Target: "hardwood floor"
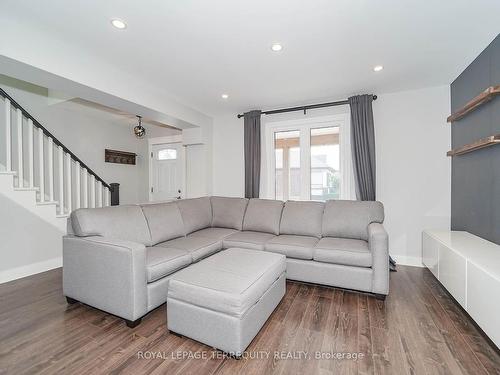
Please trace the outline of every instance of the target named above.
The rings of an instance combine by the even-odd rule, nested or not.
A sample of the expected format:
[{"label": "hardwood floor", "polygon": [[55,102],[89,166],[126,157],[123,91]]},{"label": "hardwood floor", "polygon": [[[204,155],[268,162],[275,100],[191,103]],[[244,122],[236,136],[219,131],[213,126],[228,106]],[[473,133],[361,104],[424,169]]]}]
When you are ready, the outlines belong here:
[{"label": "hardwood floor", "polygon": [[[61,269],[55,270],[9,283],[0,285],[0,373],[7,374],[181,374],[399,374],[500,374],[500,356],[481,335],[469,319],[426,269],[399,266],[397,273],[391,273],[391,291],[385,303],[365,294],[291,282],[287,282],[287,292],[283,300],[247,350],[249,357],[238,360],[228,358],[206,346],[192,340],[169,334],[166,328],[165,304],[147,315],[139,326],[133,329],[127,328],[123,320],[81,304],[67,305],[61,289]],[[357,359],[327,359],[329,353],[360,353],[364,356]],[[303,360],[291,359],[287,356],[293,356]],[[304,359],[305,351],[311,358]],[[316,354],[324,357],[315,360]]]}]

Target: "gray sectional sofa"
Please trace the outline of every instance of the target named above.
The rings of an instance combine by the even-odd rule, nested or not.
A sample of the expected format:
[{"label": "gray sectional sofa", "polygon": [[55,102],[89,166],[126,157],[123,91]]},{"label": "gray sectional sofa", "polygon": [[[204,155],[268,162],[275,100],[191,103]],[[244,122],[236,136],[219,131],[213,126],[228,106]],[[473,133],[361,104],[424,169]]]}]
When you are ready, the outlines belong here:
[{"label": "gray sectional sofa", "polygon": [[296,280],[368,292],[383,298],[389,291],[389,269],[388,236],[382,224],[384,217],[383,205],[379,202],[368,202],[332,200],[325,202],[287,201],[218,197],[214,196],[154,204],[132,205],[76,210],[71,214],[67,236],[63,240],[63,291],[69,303],[79,301],[124,318],[129,326],[137,324],[142,316],[166,302],[169,279],[178,271],[226,248],[240,248],[284,254],[286,258],[286,279]]}]

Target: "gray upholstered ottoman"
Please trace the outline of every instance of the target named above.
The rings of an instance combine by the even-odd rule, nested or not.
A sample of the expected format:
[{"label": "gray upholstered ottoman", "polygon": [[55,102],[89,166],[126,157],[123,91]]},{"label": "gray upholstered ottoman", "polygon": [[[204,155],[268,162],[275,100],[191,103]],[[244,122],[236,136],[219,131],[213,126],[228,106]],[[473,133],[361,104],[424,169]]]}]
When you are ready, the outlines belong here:
[{"label": "gray upholstered ottoman", "polygon": [[285,272],[286,268],[285,255],[238,248],[230,248],[201,261],[175,274],[169,282],[167,304],[167,323],[169,331],[186,336],[236,356],[240,356],[256,335],[285,294]]}]

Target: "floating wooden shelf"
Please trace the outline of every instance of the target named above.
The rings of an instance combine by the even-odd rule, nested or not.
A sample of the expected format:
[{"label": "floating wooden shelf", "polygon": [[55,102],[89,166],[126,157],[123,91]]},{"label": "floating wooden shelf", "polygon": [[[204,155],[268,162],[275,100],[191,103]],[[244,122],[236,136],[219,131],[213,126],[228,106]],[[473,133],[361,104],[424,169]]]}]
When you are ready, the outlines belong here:
[{"label": "floating wooden shelf", "polygon": [[464,154],[497,144],[500,144],[500,134],[490,136],[465,145],[456,149],[451,150],[447,152],[447,156],[455,156]]},{"label": "floating wooden shelf", "polygon": [[451,122],[459,120],[470,112],[474,110],[481,105],[491,100],[495,96],[500,94],[500,85],[492,86],[488,88],[480,94],[467,103],[461,108],[447,118],[447,122]]}]

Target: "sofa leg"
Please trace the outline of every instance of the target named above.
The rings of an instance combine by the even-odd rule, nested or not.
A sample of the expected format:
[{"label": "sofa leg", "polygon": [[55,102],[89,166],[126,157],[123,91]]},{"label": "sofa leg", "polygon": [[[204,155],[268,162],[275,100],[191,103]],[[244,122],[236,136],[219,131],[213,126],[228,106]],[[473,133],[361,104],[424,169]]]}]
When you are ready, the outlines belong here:
[{"label": "sofa leg", "polygon": [[142,320],[142,318],[140,318],[134,321],[129,320],[125,320],[126,325],[130,328],[134,328],[140,324]]},{"label": "sofa leg", "polygon": [[385,301],[386,297],[386,295],[384,294],[374,294],[375,298],[382,301]]},{"label": "sofa leg", "polygon": [[66,296],[66,300],[68,304],[72,305],[73,304],[78,303],[78,300],[74,299],[70,297]]}]

